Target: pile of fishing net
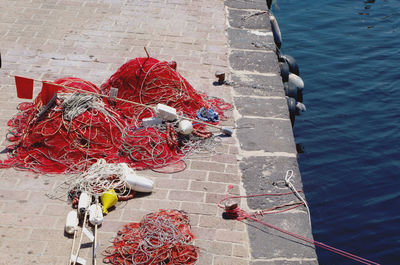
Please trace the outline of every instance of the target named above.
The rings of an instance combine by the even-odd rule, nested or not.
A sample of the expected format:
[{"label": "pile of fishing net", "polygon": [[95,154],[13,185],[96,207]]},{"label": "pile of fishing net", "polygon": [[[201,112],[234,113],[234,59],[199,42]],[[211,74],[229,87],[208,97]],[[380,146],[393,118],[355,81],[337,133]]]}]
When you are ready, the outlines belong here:
[{"label": "pile of fishing net", "polygon": [[[60,88],[57,97],[53,102],[49,102],[48,109],[43,104],[42,97],[40,93],[33,103],[23,103],[18,106],[20,112],[7,123],[11,128],[8,137],[14,144],[7,147],[10,151],[10,158],[2,162],[1,166],[5,167],[10,166],[27,169],[38,172],[61,173],[67,171],[82,171],[85,166],[84,161],[89,160],[94,162],[98,159],[105,158],[109,161],[121,159],[118,154],[121,137],[125,122],[118,113],[111,109],[108,103],[104,101],[99,97],[82,93],[75,93],[70,90]],[[57,79],[54,83],[81,89],[86,91],[99,92],[98,88],[89,82],[75,78]],[[72,103],[80,102],[79,106]]]},{"label": "pile of fishing net", "polygon": [[194,237],[190,230],[190,226],[188,217],[184,212],[175,210],[160,210],[157,212],[146,215],[140,223],[130,223],[125,225],[118,233],[113,242],[113,246],[109,247],[105,252],[104,263],[119,264],[140,264],[144,265],[151,264],[163,264],[167,265],[188,264],[195,264],[198,258],[198,249],[190,243]]},{"label": "pile of fishing net", "polygon": [[63,87],[57,87],[56,96],[50,95],[51,100],[44,100],[49,97],[43,89],[32,103],[23,103],[18,106],[19,112],[8,123],[10,130],[7,139],[15,143],[8,146],[9,158],[0,163],[0,167],[14,167],[44,173],[82,172],[91,164],[102,158],[111,163],[126,163],[131,167],[137,169],[155,169],[179,162],[194,150],[215,144],[210,132],[205,131],[205,126],[201,124],[193,124],[193,134],[182,136],[177,134],[177,120],[143,128],[142,119],[156,116],[154,109],[155,105],[161,103],[175,108],[181,117],[195,118],[198,109],[213,109],[223,120],[225,111],[231,107],[220,99],[210,98],[197,92],[175,69],[173,64],[147,57],[134,59],[121,66],[100,89],[90,82],[77,78],[63,78],[52,82]]},{"label": "pile of fishing net", "polygon": [[[171,62],[159,61],[150,57],[148,58],[136,58],[128,62],[122,66],[101,87],[102,93],[109,95],[112,88],[118,89],[117,97],[150,106],[162,103],[174,108],[188,117],[192,118],[196,118],[196,111],[203,107],[207,109],[212,109],[223,116],[223,111],[230,108],[230,105],[217,98],[209,98],[203,94],[197,93],[195,89],[176,71],[176,62]],[[144,118],[155,116],[151,108],[147,108],[139,105],[134,105],[124,102],[118,101],[115,106],[124,117],[128,118],[133,118],[139,121]]]}]

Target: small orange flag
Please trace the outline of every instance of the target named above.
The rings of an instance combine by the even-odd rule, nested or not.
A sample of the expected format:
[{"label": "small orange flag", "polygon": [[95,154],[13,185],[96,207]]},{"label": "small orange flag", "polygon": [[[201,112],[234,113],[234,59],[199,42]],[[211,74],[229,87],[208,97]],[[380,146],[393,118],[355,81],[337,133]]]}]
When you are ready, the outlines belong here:
[{"label": "small orange flag", "polygon": [[33,97],[33,86],[34,80],[32,79],[19,76],[15,76],[15,80],[17,92],[17,97],[19,98],[28,99],[32,99]]},{"label": "small orange flag", "polygon": [[59,87],[59,86],[56,85],[51,83],[43,82],[42,83],[41,97],[43,105],[47,105],[48,102],[53,98],[54,94],[56,94]]}]

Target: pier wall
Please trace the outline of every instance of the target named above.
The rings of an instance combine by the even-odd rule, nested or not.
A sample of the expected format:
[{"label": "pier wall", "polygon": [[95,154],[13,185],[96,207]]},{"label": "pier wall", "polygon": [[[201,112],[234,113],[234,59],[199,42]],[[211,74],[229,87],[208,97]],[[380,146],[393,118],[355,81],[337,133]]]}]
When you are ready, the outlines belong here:
[{"label": "pier wall", "polygon": [[[225,4],[227,21],[228,57],[233,89],[233,99],[236,111],[235,115],[240,160],[239,165],[245,194],[250,195],[270,193],[279,193],[291,191],[286,185],[282,185],[287,172],[291,169],[294,173],[292,180],[294,187],[298,190],[302,189],[302,182],[297,160],[297,153],[283,85],[280,73],[274,40],[267,10],[266,1],[256,0],[252,1],[226,0]],[[281,233],[258,223],[248,223],[251,258],[251,264],[318,264],[314,247],[305,244],[292,237]],[[307,210],[303,207],[283,213],[262,216],[263,221],[312,239],[312,231]],[[251,211],[261,210],[292,201],[297,201],[294,195],[290,197],[266,197],[262,196],[248,199],[243,207],[247,207]]]}]

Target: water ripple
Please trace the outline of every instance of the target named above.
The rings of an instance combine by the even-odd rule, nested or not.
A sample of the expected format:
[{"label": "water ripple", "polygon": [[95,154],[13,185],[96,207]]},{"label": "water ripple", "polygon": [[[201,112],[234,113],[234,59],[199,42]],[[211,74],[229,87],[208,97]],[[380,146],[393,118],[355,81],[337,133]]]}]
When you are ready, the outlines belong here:
[{"label": "water ripple", "polygon": [[[305,152],[299,157],[299,162],[307,198],[310,204],[315,239],[383,264],[398,264],[400,259],[400,233],[398,227],[400,220],[400,116],[400,76],[398,68],[400,60],[400,18],[400,1],[394,0],[375,1],[371,0],[358,1],[338,0],[312,1],[278,0],[279,10],[273,10],[279,21],[283,37],[282,52],[294,56],[298,62],[305,85],[304,94],[308,112],[296,118],[295,131],[296,142],[302,143]],[[355,264],[336,255],[322,250],[318,250],[320,264]]]}]

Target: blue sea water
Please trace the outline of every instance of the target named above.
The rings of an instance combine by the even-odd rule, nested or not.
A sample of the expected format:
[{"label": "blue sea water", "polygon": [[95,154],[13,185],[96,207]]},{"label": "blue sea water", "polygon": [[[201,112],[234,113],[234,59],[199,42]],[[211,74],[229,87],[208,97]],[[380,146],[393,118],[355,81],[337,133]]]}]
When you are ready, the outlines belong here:
[{"label": "blue sea water", "polygon": [[[308,111],[297,117],[294,128],[296,142],[304,147],[304,153],[299,155],[299,163],[307,199],[310,205],[314,239],[381,264],[400,264],[400,0],[278,0],[273,12],[277,18],[283,36],[282,53],[291,55],[296,59],[300,69],[300,74],[305,83],[304,101]],[[316,249],[320,264],[359,264],[322,249]]]}]

